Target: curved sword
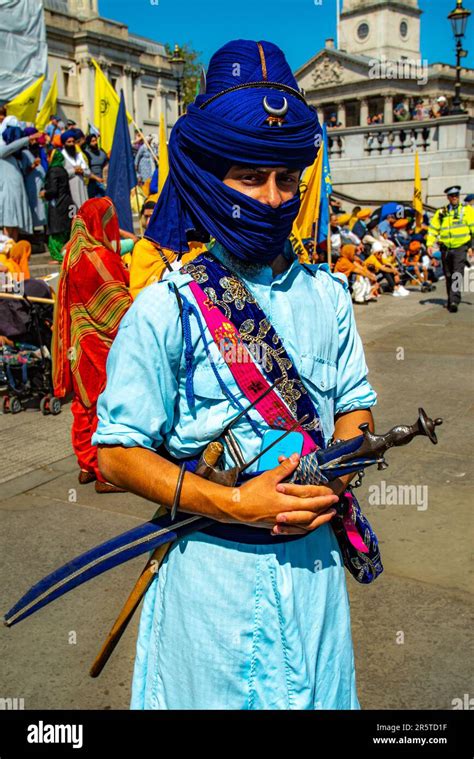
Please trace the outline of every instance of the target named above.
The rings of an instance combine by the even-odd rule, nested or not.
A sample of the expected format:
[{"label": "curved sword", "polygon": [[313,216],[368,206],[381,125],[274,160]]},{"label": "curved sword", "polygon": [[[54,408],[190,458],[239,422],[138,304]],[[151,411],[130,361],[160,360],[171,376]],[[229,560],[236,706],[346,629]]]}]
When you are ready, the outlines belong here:
[{"label": "curved sword", "polygon": [[[166,544],[181,539],[190,533],[205,529],[212,524],[213,520],[199,516],[187,516],[176,522],[172,522],[172,515],[168,513],[138,526],[95,547],[54,571],[34,585],[5,615],[5,624],[10,627],[80,584],[130,559]],[[383,435],[376,435],[370,432],[366,424],[360,425],[362,435],[339,443],[326,449],[319,449],[316,454],[320,468],[330,481],[352,469],[355,471],[377,463],[381,469],[387,466],[383,456],[389,448],[406,445],[416,436],[427,436],[433,444],[437,443],[435,427],[443,423],[441,419],[431,420],[420,407],[418,421],[412,426],[399,425]],[[238,475],[252,464],[270,448],[303,422],[303,418],[292,425],[273,443],[244,465],[225,471],[213,470],[211,474],[214,481],[234,485]],[[232,473],[232,482],[223,482],[228,473]]]},{"label": "curved sword", "polygon": [[130,559],[155,549],[159,546],[178,540],[192,532],[204,529],[211,524],[212,520],[198,516],[190,515],[173,524],[169,513],[161,517],[139,525],[87,551],[49,574],[28,590],[6,614],[4,620],[5,625],[10,627],[75,587]]}]

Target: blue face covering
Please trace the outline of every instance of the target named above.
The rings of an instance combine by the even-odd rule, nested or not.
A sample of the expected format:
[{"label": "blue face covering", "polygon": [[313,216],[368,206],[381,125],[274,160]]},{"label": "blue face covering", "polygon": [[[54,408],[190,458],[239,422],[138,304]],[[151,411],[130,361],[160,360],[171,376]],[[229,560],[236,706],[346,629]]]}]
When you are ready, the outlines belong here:
[{"label": "blue face covering", "polygon": [[[205,94],[200,94],[176,124],[172,132],[169,145],[169,175],[147,229],[146,237],[163,247],[181,254],[189,249],[188,239],[202,239],[203,232],[212,236],[231,253],[242,260],[268,263],[281,254],[299,209],[299,194],[275,209],[225,185],[222,181],[230,167],[235,164],[258,167],[286,167],[291,170],[301,169],[314,162],[321,140],[321,130],[315,110],[308,106],[300,92],[282,52],[275,45],[238,40],[227,44],[213,56],[210,63]],[[277,117],[276,125],[273,116],[283,109],[285,114]]]}]

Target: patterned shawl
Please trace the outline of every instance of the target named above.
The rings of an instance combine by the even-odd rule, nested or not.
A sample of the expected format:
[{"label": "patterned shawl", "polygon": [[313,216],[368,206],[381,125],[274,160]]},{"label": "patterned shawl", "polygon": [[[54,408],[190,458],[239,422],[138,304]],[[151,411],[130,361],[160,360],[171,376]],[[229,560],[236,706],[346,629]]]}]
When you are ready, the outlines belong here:
[{"label": "patterned shawl", "polygon": [[70,239],[63,262],[55,310],[53,337],[53,379],[55,395],[61,397],[74,390],[86,407],[92,407],[105,386],[106,378],[106,359],[120,322],[132,302],[128,289],[129,276],[121,261],[119,250],[120,240],[118,220],[113,204],[109,198],[97,198],[86,201],[73,221]]}]

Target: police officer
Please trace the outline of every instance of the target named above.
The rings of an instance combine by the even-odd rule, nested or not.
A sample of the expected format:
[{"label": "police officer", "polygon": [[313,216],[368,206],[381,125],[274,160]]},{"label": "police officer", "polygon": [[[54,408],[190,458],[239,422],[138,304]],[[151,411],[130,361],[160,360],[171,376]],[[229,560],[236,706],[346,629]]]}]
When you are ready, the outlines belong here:
[{"label": "police officer", "polygon": [[429,256],[433,253],[432,245],[437,240],[441,251],[443,270],[445,275],[448,300],[447,306],[449,311],[453,313],[457,312],[461,297],[464,269],[467,262],[467,255],[472,252],[472,247],[474,236],[474,207],[460,203],[461,186],[452,186],[445,189],[448,200],[448,204],[436,212],[431,220],[426,241]]}]

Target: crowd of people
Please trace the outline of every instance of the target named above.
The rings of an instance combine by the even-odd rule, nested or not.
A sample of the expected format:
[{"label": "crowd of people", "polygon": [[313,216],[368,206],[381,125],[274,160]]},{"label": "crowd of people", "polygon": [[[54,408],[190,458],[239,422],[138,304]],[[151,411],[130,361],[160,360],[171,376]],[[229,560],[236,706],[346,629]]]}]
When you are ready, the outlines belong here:
[{"label": "crowd of people", "polygon": [[[423,289],[433,289],[434,283],[445,278],[441,246],[429,244],[430,221],[426,213],[423,217],[423,222],[417,230],[414,209],[393,203],[385,214],[382,207],[376,210],[355,205],[351,212],[344,212],[341,201],[332,196],[330,223],[330,256],[331,268],[334,272],[344,274],[348,279],[354,303],[359,305],[377,301],[384,291],[395,297],[406,297],[411,293],[405,285]],[[314,241],[309,239],[304,241],[312,262],[323,263],[328,261],[328,242],[314,246]],[[474,194],[467,194],[463,202],[471,208],[474,204]]]},{"label": "crowd of people", "polygon": [[[408,102],[400,102],[396,104],[393,110],[393,118],[396,123],[408,121],[423,121],[448,116],[451,112],[447,98],[442,95],[435,99],[433,103],[427,103],[421,98],[417,99],[412,105]],[[367,125],[375,125],[384,124],[384,112],[380,112],[367,116]],[[325,122],[328,128],[336,128],[344,125],[338,120],[337,113],[333,112],[329,116]]]},{"label": "crowd of people", "polygon": [[[31,244],[25,239],[18,249],[20,235],[47,235],[47,244],[52,260],[61,263],[70,236],[72,220],[86,199],[105,197],[109,157],[100,146],[98,131],[92,128],[85,134],[73,120],[63,120],[54,114],[43,132],[38,132],[34,126],[21,127],[16,117],[8,115],[6,107],[0,106],[0,247],[0,253],[4,259],[3,264],[13,273],[18,273],[18,266],[27,275],[27,268],[24,264],[25,251],[31,251]],[[148,140],[137,131],[132,146],[141,198],[148,194],[150,185],[157,184],[157,140],[151,136]]]},{"label": "crowd of people", "polygon": [[[44,132],[40,133],[32,126],[21,129],[16,119],[8,116],[5,107],[0,107],[0,162],[1,166],[0,205],[0,269],[29,278],[30,241],[19,238],[32,233],[47,233],[47,243],[52,262],[62,262],[71,233],[72,221],[87,199],[106,197],[107,172],[109,157],[101,147],[97,130],[90,130],[86,136],[73,120],[62,120],[53,114]],[[376,303],[384,290],[396,297],[408,297],[407,284],[423,287],[444,277],[440,251],[428,249],[426,238],[429,222],[426,213],[421,228],[416,229],[413,211],[386,214],[381,218],[372,209],[356,206],[347,214],[334,196],[331,200],[330,233],[329,243],[331,270],[348,278],[354,304]],[[158,139],[136,131],[132,147],[142,203],[139,209],[141,236],[120,230],[120,251],[123,264],[129,271],[131,293],[134,298],[146,285],[161,278],[166,265],[175,265],[176,254],[168,251],[168,261],[163,261],[152,242],[142,237],[156,204],[158,178],[157,159]],[[315,246],[309,238],[305,243],[305,260],[320,264],[328,260],[327,243]],[[192,242],[191,252],[203,249],[200,242]],[[436,101],[440,107],[446,99],[442,96]],[[419,114],[422,100],[416,106]],[[472,195],[466,201],[472,204]]]},{"label": "crowd of people", "polygon": [[378,301],[384,289],[396,297],[407,297],[409,292],[402,283],[414,281],[419,284],[423,282],[436,281],[441,275],[440,252],[428,257],[425,242],[426,228],[415,234],[414,219],[406,218],[399,219],[391,214],[377,224],[371,223],[373,210],[356,206],[351,213],[333,214],[330,219],[331,229],[331,248],[335,271],[343,273],[347,276],[353,291],[353,301],[359,305]]}]

